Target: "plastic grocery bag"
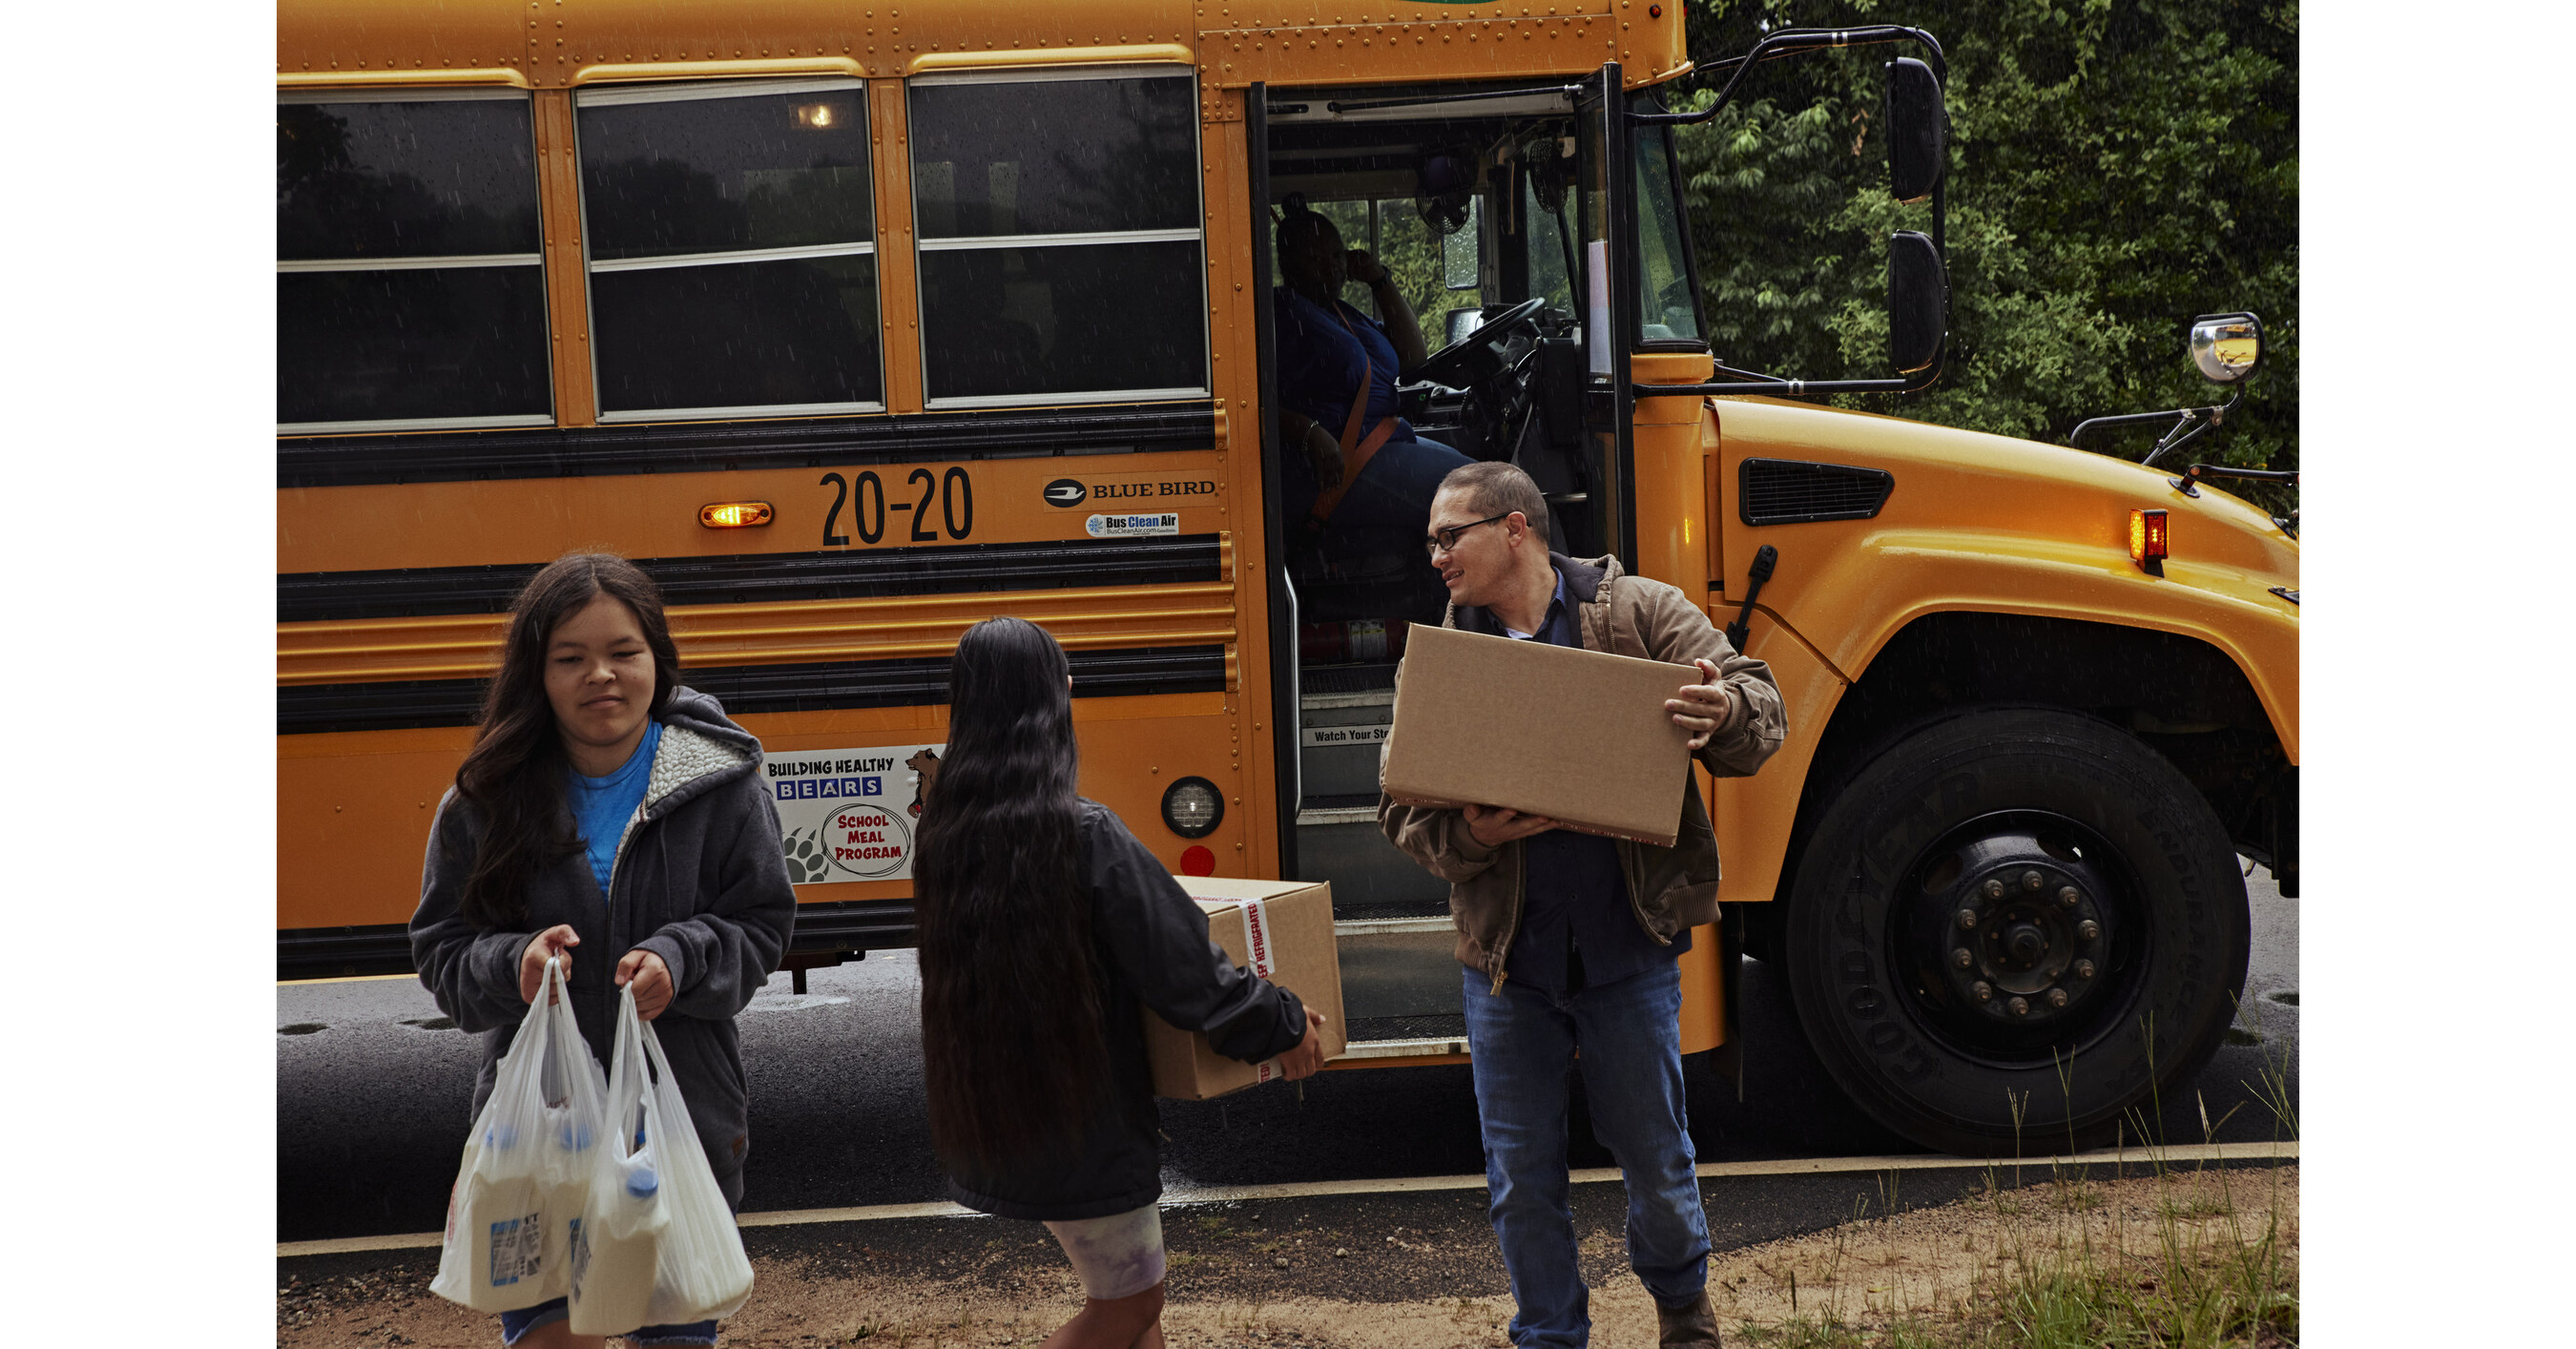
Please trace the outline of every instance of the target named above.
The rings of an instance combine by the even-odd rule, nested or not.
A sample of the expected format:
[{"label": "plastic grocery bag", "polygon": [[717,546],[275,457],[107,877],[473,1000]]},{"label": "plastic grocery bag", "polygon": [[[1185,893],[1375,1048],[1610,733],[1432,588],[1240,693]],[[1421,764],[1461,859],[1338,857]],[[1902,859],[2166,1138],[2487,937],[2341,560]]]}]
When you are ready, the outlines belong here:
[{"label": "plastic grocery bag", "polygon": [[483,1312],[523,1309],[570,1292],[570,1253],[604,1130],[605,1080],[574,1019],[560,959],[548,960],[542,987],[498,1067],[494,1089],[469,1136],[451,1198],[439,1270],[430,1288],[440,1296]]},{"label": "plastic grocery bag", "polygon": [[654,1079],[645,1093],[653,1100],[648,1120],[662,1121],[662,1132],[644,1140],[654,1153],[660,1199],[669,1219],[658,1246],[654,1292],[642,1325],[675,1325],[725,1317],[739,1309],[751,1292],[753,1275],[734,1216],[713,1174],[689,1113],[651,1024],[637,1019],[637,1039]]},{"label": "plastic grocery bag", "polygon": [[[645,1071],[644,1031],[631,984],[622,992],[613,1039],[606,1100],[609,1129],[607,1145],[596,1150],[588,1200],[575,1235],[571,1261],[569,1330],[576,1335],[617,1335],[662,1322],[649,1319],[657,1283],[659,1255],[672,1215],[660,1180],[665,1121]],[[678,1126],[695,1132],[684,1114]]]}]

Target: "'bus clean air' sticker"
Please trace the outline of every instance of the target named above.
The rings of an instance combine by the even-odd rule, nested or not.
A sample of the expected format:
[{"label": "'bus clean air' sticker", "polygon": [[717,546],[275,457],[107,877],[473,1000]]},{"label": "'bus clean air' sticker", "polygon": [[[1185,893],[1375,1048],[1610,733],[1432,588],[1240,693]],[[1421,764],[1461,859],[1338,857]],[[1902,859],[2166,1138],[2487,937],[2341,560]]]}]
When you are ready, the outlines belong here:
[{"label": "'bus clean air' sticker", "polygon": [[1093,538],[1113,538],[1178,535],[1179,531],[1179,515],[1175,513],[1108,515],[1095,514],[1086,520],[1086,532]]},{"label": "'bus clean air' sticker", "polygon": [[915,838],[921,809],[936,781],[942,744],[771,752],[763,754],[762,783],[778,810],[791,883],[814,884],[911,879]]}]

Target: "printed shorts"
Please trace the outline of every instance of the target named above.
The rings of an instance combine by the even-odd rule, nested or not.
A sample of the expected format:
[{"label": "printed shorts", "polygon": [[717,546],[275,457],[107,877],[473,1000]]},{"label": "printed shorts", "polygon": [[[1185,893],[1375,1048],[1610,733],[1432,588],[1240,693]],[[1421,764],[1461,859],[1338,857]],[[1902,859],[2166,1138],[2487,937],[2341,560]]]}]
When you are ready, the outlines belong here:
[{"label": "printed shorts", "polygon": [[1158,1205],[1150,1203],[1133,1211],[1086,1220],[1049,1221],[1045,1224],[1064,1249],[1088,1297],[1100,1300],[1114,1300],[1142,1293],[1161,1283],[1167,1270]]}]

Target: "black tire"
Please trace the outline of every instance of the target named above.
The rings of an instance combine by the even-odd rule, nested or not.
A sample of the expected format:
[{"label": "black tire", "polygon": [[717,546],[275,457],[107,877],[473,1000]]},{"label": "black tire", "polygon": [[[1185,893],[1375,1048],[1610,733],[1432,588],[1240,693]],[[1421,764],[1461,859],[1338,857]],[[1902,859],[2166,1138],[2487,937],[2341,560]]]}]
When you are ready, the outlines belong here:
[{"label": "black tire", "polygon": [[2112,725],[2061,710],[2012,708],[1977,712],[1936,723],[1899,740],[1853,774],[1825,810],[1801,855],[1786,914],[1784,958],[1801,1025],[1830,1075],[1866,1113],[1903,1136],[1960,1156],[2036,1155],[2109,1143],[2124,1112],[2189,1081],[2206,1065],[2233,1019],[2250,948],[2248,906],[2232,843],[2203,798],[2170,762]]}]

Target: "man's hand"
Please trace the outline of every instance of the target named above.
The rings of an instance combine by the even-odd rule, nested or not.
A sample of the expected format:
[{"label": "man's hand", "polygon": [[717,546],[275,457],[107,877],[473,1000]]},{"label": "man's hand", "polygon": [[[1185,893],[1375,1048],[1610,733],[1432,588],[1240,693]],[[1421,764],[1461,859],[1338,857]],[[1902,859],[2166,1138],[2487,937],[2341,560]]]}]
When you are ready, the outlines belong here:
[{"label": "man's hand", "polygon": [[523,950],[519,968],[519,987],[523,1003],[531,1003],[543,984],[545,962],[551,957],[559,956],[564,960],[563,977],[568,986],[571,970],[570,950],[581,942],[575,931],[569,924],[559,924],[538,933]]},{"label": "man's hand", "polygon": [[1353,281],[1372,287],[1385,280],[1389,274],[1385,266],[1363,249],[1351,249],[1346,252],[1346,275]]},{"label": "man's hand", "polygon": [[635,948],[623,957],[616,969],[614,983],[619,989],[633,984],[638,1016],[645,1021],[653,1021],[669,1004],[673,995],[672,980],[666,964],[658,954],[643,948]]},{"label": "man's hand", "polygon": [[1504,808],[1470,804],[1463,808],[1470,832],[1479,844],[1489,849],[1499,847],[1504,843],[1529,837],[1556,828],[1556,822],[1550,818],[1522,813]]},{"label": "man's hand", "polygon": [[1287,1080],[1300,1080],[1319,1071],[1324,1061],[1324,1048],[1318,1032],[1329,1018],[1313,1007],[1306,1007],[1307,1030],[1298,1045],[1279,1056],[1277,1060]]},{"label": "man's hand", "polygon": [[1310,423],[1303,438],[1303,448],[1309,460],[1320,488],[1328,490],[1339,485],[1343,480],[1345,468],[1340,443],[1319,424]]},{"label": "man's hand", "polygon": [[1687,747],[1694,753],[1704,747],[1715,733],[1726,725],[1733,715],[1733,704],[1721,682],[1717,666],[1705,659],[1697,659],[1696,663],[1706,683],[1682,686],[1679,698],[1667,700],[1665,705],[1675,724],[1693,733]]}]

